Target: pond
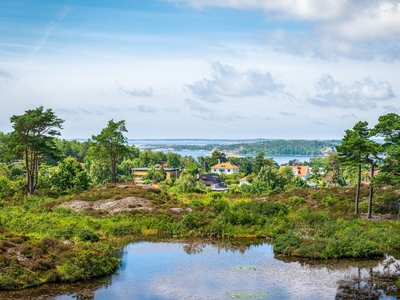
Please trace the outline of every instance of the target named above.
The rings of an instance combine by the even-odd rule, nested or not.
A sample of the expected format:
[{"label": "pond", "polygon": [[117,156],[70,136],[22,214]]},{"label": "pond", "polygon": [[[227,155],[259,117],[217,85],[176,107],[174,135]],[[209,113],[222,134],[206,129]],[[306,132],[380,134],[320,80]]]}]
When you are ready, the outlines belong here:
[{"label": "pond", "polygon": [[0,292],[0,299],[94,299],[98,300],[115,299],[287,299],[396,299],[399,294],[394,284],[395,280],[392,275],[399,275],[397,261],[390,257],[378,260],[360,260],[322,261],[305,260],[297,261],[277,259],[274,255],[272,245],[258,239],[252,242],[237,240],[194,240],[183,242],[172,241],[156,242],[146,241],[130,243],[123,248],[121,266],[117,272],[109,277],[81,283],[67,284],[48,284],[38,288],[15,292]]}]

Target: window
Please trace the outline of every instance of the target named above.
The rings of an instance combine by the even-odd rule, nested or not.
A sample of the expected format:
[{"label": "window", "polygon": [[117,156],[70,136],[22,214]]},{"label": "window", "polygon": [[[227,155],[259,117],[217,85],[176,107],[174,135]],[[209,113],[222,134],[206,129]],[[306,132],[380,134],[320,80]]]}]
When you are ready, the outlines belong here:
[{"label": "window", "polygon": [[229,172],[230,172],[230,169],[226,170]]}]

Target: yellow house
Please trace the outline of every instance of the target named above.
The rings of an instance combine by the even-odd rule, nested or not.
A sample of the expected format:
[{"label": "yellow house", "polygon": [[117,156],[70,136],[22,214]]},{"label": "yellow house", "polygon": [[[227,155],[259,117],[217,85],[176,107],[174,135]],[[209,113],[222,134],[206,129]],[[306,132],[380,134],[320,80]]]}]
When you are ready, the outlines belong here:
[{"label": "yellow house", "polygon": [[[147,172],[152,168],[132,168],[134,179],[136,181],[142,181],[143,176],[147,174]],[[181,172],[181,170],[177,168],[164,168],[164,170],[166,173],[166,179],[175,178],[179,178],[179,176]],[[156,168],[154,169],[158,170],[161,168]]]}]

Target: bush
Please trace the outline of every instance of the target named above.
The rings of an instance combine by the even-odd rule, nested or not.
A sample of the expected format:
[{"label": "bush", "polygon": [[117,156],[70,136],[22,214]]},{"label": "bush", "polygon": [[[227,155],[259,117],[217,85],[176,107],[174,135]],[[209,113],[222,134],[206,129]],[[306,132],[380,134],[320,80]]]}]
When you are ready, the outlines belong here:
[{"label": "bush", "polygon": [[194,206],[195,207],[200,206],[204,206],[204,203],[200,200],[196,198],[191,200],[190,199],[189,204],[190,206]]},{"label": "bush", "polygon": [[82,229],[77,233],[77,237],[81,240],[83,241],[98,242],[99,240],[99,236],[95,233],[91,231],[88,229]]},{"label": "bush", "polygon": [[[213,193],[214,195],[212,196],[210,201],[207,206],[214,208],[216,212],[221,212],[226,209],[229,208],[229,204],[226,200],[222,199],[222,195],[217,193]],[[216,196],[217,195],[219,196]]]},{"label": "bush", "polygon": [[290,253],[289,249],[293,247],[295,248],[299,247],[300,244],[296,237],[295,237],[293,233],[287,233],[289,234],[284,234],[277,237],[274,243],[274,252],[276,252],[282,254],[286,254],[290,255]]},{"label": "bush", "polygon": [[326,206],[333,206],[337,201],[338,200],[336,195],[333,195],[331,194],[326,196],[320,201],[326,204]]},{"label": "bush", "polygon": [[129,224],[116,224],[113,226],[108,230],[109,234],[110,234],[114,236],[119,236],[132,235],[141,233],[141,230],[140,230]]},{"label": "bush", "polygon": [[290,203],[288,204],[294,205],[301,204],[306,202],[304,198],[302,197],[296,196],[292,196],[294,197],[289,198],[288,202]]}]

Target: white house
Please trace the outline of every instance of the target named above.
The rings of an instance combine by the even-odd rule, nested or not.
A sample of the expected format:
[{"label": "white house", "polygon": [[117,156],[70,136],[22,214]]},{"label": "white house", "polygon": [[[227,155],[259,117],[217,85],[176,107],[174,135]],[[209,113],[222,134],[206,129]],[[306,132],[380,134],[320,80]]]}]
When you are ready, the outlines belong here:
[{"label": "white house", "polygon": [[220,163],[211,167],[211,172],[214,173],[219,173],[217,174],[225,173],[229,175],[229,174],[238,173],[240,168],[235,165],[228,163]]},{"label": "white house", "polygon": [[239,186],[243,185],[244,184],[250,184],[248,180],[247,181],[247,177],[245,177],[240,179],[239,180]]},{"label": "white house", "polygon": [[280,169],[281,170],[288,167],[292,168],[294,175],[303,179],[304,180],[308,180],[310,176],[310,171],[308,166],[281,166]]}]

